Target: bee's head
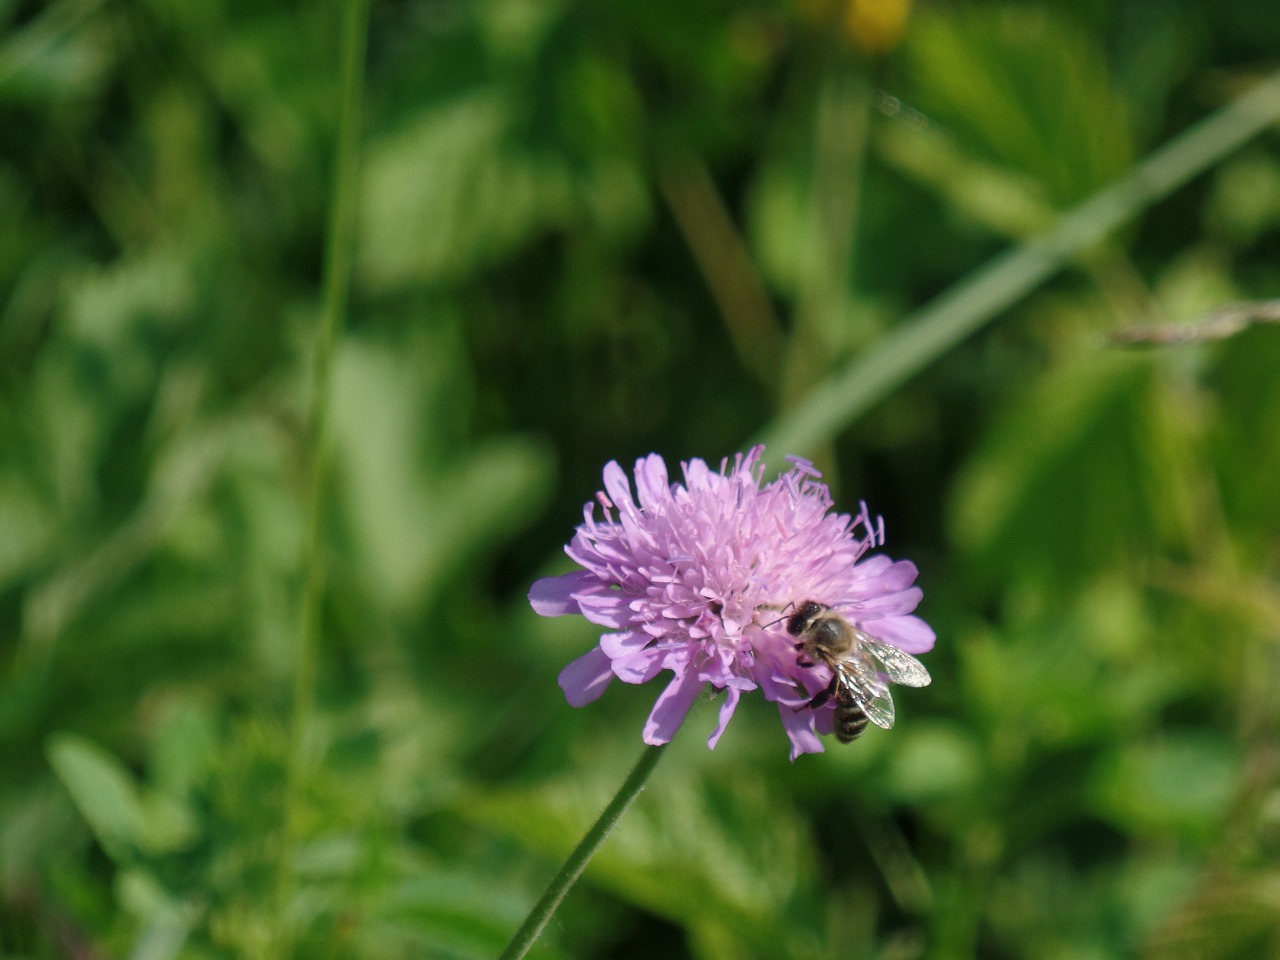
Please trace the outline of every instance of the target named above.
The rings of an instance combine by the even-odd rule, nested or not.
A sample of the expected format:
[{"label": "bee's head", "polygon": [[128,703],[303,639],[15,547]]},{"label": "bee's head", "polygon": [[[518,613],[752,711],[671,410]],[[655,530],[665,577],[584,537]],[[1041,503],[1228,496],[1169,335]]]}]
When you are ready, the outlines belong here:
[{"label": "bee's head", "polygon": [[788,632],[794,636],[799,636],[807,629],[814,620],[826,607],[822,604],[812,600],[807,600],[797,606],[795,613],[788,620],[787,626]]}]

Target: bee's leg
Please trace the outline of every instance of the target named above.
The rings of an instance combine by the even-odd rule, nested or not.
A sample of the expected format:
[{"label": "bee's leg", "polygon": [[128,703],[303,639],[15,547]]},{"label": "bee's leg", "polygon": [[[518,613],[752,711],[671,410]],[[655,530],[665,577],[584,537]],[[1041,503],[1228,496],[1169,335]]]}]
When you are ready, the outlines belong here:
[{"label": "bee's leg", "polygon": [[835,694],[839,677],[834,675],[829,685],[813,697],[806,703],[794,708],[795,713],[805,709],[810,709],[815,710],[819,709]]},{"label": "bee's leg", "polygon": [[833,684],[816,695],[805,705],[808,708],[814,710],[820,709],[830,698],[833,693]]}]

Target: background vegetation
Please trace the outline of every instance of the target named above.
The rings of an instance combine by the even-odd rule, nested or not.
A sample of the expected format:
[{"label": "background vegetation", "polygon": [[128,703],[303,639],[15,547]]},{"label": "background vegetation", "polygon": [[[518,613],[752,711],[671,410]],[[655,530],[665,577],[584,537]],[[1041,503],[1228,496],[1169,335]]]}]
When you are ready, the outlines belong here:
[{"label": "background vegetation", "polygon": [[772,452],[815,455],[846,509],[864,497],[887,520],[890,554],[916,559],[938,641],[930,689],[901,695],[899,728],[791,765],[773,706],[745,702],[714,754],[705,747],[715,708],[697,707],[645,792],[534,951],[539,958],[1257,958],[1280,955],[1280,329],[1259,323],[1225,339],[1133,349],[1106,336],[1139,325],[1201,321],[1226,302],[1274,298],[1280,288],[1280,138],[1212,135],[1181,186],[1023,287],[1000,274],[953,338],[935,337],[903,365],[921,306],[1040,233],[1205,116],[1219,116],[1278,67],[1276,9],[1267,0],[963,3],[850,0],[379,0],[370,12],[352,303],[333,357],[334,488],[323,539],[329,570],[304,739],[291,734],[303,568],[310,444],[307,408],[339,110],[340,19],[336,3],[10,0],[0,6],[0,953],[15,957],[493,957],[634,759],[656,689],[616,686],[590,709],[569,709],[555,683],[560,667],[595,642],[588,623],[536,618],[524,600],[532,579],[568,568],[560,552],[609,459],[723,457],[769,435]]}]

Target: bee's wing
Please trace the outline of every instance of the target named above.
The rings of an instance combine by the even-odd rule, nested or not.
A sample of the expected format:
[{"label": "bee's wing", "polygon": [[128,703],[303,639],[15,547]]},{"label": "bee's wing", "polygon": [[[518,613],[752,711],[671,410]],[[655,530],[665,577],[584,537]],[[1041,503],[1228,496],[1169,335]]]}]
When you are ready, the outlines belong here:
[{"label": "bee's wing", "polygon": [[871,700],[888,693],[888,685],[880,674],[876,661],[861,650],[854,650],[847,656],[840,659],[837,664],[837,670],[846,689],[861,701]]},{"label": "bee's wing", "polygon": [[870,700],[861,701],[860,706],[869,719],[877,725],[885,729],[892,729],[895,719],[895,711],[892,699],[886,688],[882,695]]},{"label": "bee's wing", "polygon": [[880,663],[891,681],[901,685],[913,687],[923,687],[930,684],[931,678],[926,668],[918,659],[894,646],[858,630],[858,638],[864,649]]},{"label": "bee's wing", "polygon": [[845,694],[853,699],[873,723],[885,729],[892,729],[895,719],[895,711],[888,685],[882,680],[869,658],[859,657],[840,661],[837,667],[837,672]]}]

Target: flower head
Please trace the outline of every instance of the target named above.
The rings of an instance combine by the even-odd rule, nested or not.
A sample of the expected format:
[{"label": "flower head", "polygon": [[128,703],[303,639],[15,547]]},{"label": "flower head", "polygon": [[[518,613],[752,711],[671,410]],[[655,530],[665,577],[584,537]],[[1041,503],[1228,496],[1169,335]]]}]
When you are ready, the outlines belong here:
[{"label": "flower head", "polygon": [[584,520],[565,552],[583,569],[535,582],[528,596],[535,611],[546,616],[579,614],[607,629],[594,649],[566,666],[559,681],[571,705],[582,706],[597,699],[615,677],[629,683],[644,683],[666,670],[675,674],[654,705],[643,736],[649,745],[668,742],[707,683],[725,694],[709,745],[716,745],[744,692],[760,689],[766,699],[777,703],[793,756],[824,750],[817,733],[831,731],[836,704],[830,698],[809,710],[806,705],[832,681],[830,669],[797,655],[796,637],[788,632],[789,613],[809,599],[832,608],[863,633],[912,655],[931,650],[936,636],[930,627],[912,613],[922,597],[915,564],[866,553],[883,542],[883,523],[872,520],[864,503],[856,516],[833,513],[830,492],[810,463],[793,457],[791,470],[764,484],[761,446],[713,470],[699,458],[682,465],[683,483],[670,483],[664,460],[655,453],[636,461],[634,498],[629,479],[616,461],[604,467],[604,490],[584,506]]}]

